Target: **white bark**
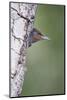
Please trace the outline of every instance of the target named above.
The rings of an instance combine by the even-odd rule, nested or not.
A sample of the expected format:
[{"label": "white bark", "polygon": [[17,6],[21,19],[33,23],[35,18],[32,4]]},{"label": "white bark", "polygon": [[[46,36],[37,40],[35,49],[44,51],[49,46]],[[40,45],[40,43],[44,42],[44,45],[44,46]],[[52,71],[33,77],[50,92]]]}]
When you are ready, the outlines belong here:
[{"label": "white bark", "polygon": [[[11,28],[10,26],[11,33],[10,31],[11,41],[11,67],[10,74],[11,72],[10,79],[11,77],[10,84],[11,84],[10,89],[10,97],[16,97],[20,95],[21,94],[24,78],[24,76],[27,69],[26,65],[25,67],[26,61],[26,50],[28,47],[28,38],[29,34],[33,27],[34,20],[36,8],[37,6],[36,4],[32,4],[18,3],[10,3],[10,8],[11,16],[10,14],[11,18],[11,24],[10,22],[11,26],[10,24]],[[25,19],[26,18],[28,19]]]}]

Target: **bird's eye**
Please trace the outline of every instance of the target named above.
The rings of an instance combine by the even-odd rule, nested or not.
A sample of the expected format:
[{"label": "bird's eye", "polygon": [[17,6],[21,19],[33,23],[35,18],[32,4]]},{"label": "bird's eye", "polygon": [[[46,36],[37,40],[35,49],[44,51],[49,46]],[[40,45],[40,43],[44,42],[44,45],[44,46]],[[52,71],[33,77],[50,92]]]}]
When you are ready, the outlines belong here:
[{"label": "bird's eye", "polygon": [[32,16],[31,19],[34,19],[34,16]]}]

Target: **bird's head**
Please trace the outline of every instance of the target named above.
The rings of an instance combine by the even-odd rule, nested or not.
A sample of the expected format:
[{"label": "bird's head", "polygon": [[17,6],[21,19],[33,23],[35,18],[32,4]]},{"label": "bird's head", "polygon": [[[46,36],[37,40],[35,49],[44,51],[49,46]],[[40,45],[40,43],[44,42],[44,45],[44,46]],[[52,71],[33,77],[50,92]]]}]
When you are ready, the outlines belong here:
[{"label": "bird's head", "polygon": [[46,35],[40,34],[42,33],[35,28],[34,27],[29,36],[29,41],[31,44],[41,40],[50,40]]}]

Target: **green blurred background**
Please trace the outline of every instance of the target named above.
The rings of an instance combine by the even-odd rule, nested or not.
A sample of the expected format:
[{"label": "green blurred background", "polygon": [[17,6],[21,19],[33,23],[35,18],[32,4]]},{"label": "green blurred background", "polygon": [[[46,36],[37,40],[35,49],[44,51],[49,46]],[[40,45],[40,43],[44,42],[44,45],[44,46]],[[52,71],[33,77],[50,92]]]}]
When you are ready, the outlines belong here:
[{"label": "green blurred background", "polygon": [[27,54],[27,67],[28,69],[26,73],[23,87],[22,96],[30,96],[41,95],[58,94],[64,94],[64,6],[62,5],[38,5],[37,11],[36,12],[36,16],[34,26],[35,27],[40,30],[43,34],[47,34],[51,39],[52,40],[48,41],[43,40],[33,44],[29,49],[28,47]]}]

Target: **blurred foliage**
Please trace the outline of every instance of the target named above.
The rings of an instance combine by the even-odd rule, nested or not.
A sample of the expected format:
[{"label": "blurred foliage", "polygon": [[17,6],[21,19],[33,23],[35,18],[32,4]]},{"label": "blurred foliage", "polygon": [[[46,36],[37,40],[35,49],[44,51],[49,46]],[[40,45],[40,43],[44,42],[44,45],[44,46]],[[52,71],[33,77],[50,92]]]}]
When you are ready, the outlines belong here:
[{"label": "blurred foliage", "polygon": [[35,27],[38,29],[44,34],[48,35],[48,37],[52,38],[50,39],[52,40],[48,41],[43,40],[38,42],[34,44],[29,48],[28,47],[27,54],[27,66],[28,70],[25,76],[25,79],[23,87],[22,95],[25,96],[41,95],[58,94],[63,94],[64,92],[64,6],[62,5],[50,5],[46,4],[44,5],[38,5],[37,11],[36,12],[36,16],[34,26]]}]

